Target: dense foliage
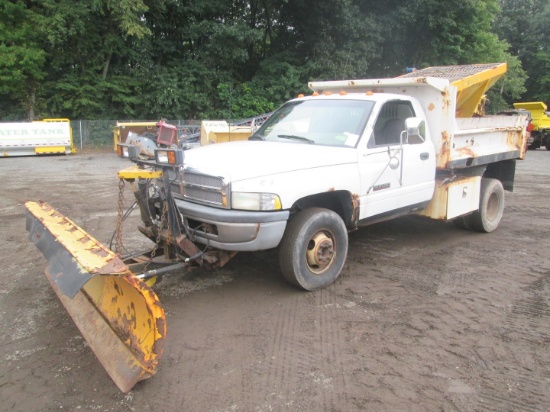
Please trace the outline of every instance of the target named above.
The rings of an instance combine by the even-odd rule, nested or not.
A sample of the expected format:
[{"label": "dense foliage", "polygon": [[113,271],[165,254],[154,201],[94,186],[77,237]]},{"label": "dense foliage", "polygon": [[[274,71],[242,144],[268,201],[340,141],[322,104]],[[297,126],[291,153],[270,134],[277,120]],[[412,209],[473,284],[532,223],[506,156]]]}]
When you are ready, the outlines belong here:
[{"label": "dense foliage", "polygon": [[519,100],[550,100],[550,48],[549,35],[550,0],[329,0],[79,0],[0,0],[0,117],[5,120],[50,117],[67,117],[72,119],[241,118],[272,110],[285,100],[307,90],[307,80],[398,76],[407,67],[506,61],[509,65],[508,75],[491,91],[491,111]]}]

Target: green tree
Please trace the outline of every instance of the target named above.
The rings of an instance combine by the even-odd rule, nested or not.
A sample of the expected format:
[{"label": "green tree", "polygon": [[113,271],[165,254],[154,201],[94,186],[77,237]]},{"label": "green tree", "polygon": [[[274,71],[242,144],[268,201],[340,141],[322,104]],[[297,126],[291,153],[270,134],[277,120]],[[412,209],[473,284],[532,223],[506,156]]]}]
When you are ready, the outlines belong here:
[{"label": "green tree", "polygon": [[87,0],[77,3],[67,0],[43,0],[43,30],[47,35],[44,47],[48,52],[47,56],[50,69],[49,75],[44,83],[47,92],[44,96],[47,108],[44,112],[49,115],[59,113],[71,118],[89,118],[123,116],[132,116],[135,112],[135,104],[140,105],[134,90],[139,86],[132,78],[136,44],[151,33],[141,18],[147,7],[141,0]]},{"label": "green tree", "polygon": [[506,107],[525,90],[523,85],[526,77],[519,60],[508,51],[510,45],[505,41],[500,39],[492,30],[494,22],[500,11],[498,0],[474,0],[441,2],[436,0],[422,0],[400,1],[394,0],[391,5],[379,1],[374,8],[384,26],[393,27],[382,41],[382,61],[375,69],[375,76],[396,76],[406,67],[424,68],[430,66],[471,64],[475,63],[508,62],[508,74],[489,91],[490,111],[496,111]]},{"label": "green tree", "polygon": [[41,46],[41,32],[36,29],[39,16],[30,8],[28,3],[23,1],[14,1],[0,0],[0,94],[7,96],[10,100],[19,103],[20,107],[24,109],[29,120],[33,120],[35,113],[36,95],[42,80],[47,76],[46,65],[46,53]]},{"label": "green tree", "polygon": [[550,0],[500,0],[502,11],[498,19],[495,19],[495,32],[509,43],[511,53],[519,58],[528,77],[525,83],[526,89],[520,98],[524,101],[544,101],[550,104],[550,24]]},{"label": "green tree", "polygon": [[538,14],[525,29],[531,42],[503,26],[506,20],[518,25],[525,24],[506,8],[499,14],[499,2],[517,6],[518,0],[452,0],[445,2],[429,0],[335,0],[328,2],[308,0],[103,0],[0,0],[0,108],[3,118],[46,116],[77,118],[241,118],[271,110],[299,93],[307,93],[307,81],[314,80],[398,76],[406,66],[424,67],[437,65],[508,61],[510,74],[495,89],[491,98],[494,107],[505,105],[522,93],[525,77],[518,59],[512,56],[517,52],[530,76],[529,81],[533,90],[548,90],[550,78],[534,69],[549,66],[548,46],[535,37],[547,34],[548,0],[526,0],[528,11],[537,10]]}]

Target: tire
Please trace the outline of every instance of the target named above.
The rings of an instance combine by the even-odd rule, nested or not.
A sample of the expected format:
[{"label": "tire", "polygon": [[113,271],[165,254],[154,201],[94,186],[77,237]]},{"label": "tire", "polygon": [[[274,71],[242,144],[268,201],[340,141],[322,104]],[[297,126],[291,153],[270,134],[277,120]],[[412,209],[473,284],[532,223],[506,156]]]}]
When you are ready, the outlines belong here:
[{"label": "tire", "polygon": [[498,226],[503,215],[504,207],[504,189],[501,182],[496,179],[482,178],[481,185],[479,210],[475,212],[467,217],[467,223],[471,229],[487,233],[494,231]]},{"label": "tire", "polygon": [[463,216],[452,220],[452,223],[457,227],[461,229],[468,230],[470,229],[469,220],[470,216],[469,215],[467,216]]},{"label": "tire", "polygon": [[541,143],[543,142],[543,136],[539,136],[539,132],[531,132],[531,136],[532,136],[534,140],[532,141],[531,145],[528,145],[528,150],[535,150],[541,147]]},{"label": "tire", "polygon": [[279,264],[285,279],[291,284],[300,288],[310,291],[330,285],[338,278],[344,265],[348,249],[348,237],[347,230],[343,221],[339,215],[330,210],[322,208],[310,208],[299,212],[289,222],[279,249]]}]

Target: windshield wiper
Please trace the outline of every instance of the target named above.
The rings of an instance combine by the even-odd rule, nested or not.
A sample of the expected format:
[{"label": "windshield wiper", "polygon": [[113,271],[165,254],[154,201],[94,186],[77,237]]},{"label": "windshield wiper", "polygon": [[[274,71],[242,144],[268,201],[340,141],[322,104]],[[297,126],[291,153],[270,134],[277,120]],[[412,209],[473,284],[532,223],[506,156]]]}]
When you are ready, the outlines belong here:
[{"label": "windshield wiper", "polygon": [[312,140],[305,137],[294,135],[287,135],[281,134],[283,135],[277,135],[278,138],[291,139],[303,141],[307,142],[311,144],[315,144],[315,141]]}]

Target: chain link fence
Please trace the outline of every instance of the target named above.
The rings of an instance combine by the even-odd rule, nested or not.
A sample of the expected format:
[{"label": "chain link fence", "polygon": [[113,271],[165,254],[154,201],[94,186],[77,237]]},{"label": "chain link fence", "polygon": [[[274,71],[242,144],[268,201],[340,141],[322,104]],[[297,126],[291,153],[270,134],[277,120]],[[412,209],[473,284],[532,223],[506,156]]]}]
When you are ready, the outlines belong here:
[{"label": "chain link fence", "polygon": [[[139,123],[146,122],[157,123],[157,120],[75,120],[70,122],[73,133],[73,142],[75,147],[81,150],[85,149],[104,148],[112,147],[114,143],[114,129],[118,123]],[[200,132],[201,120],[164,120],[168,123],[177,126],[179,132],[178,136],[198,137]],[[266,121],[272,113],[266,113],[258,116],[244,119],[232,120],[225,120],[230,124],[236,126],[241,126],[246,125],[251,126],[254,130]]]},{"label": "chain link fence", "polygon": [[[81,150],[85,149],[106,148],[113,146],[113,135],[117,120],[73,120],[70,122],[73,133],[73,141],[76,148]],[[177,126],[182,133],[187,133],[190,131],[196,131],[200,130],[200,120],[166,120],[166,122]],[[121,123],[154,122],[158,122],[158,120],[119,120],[117,121]]]}]

